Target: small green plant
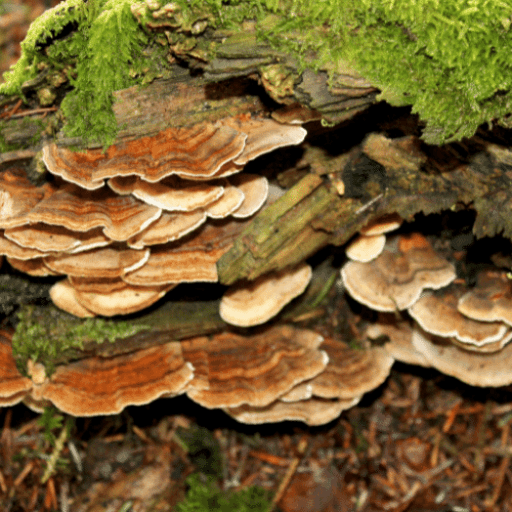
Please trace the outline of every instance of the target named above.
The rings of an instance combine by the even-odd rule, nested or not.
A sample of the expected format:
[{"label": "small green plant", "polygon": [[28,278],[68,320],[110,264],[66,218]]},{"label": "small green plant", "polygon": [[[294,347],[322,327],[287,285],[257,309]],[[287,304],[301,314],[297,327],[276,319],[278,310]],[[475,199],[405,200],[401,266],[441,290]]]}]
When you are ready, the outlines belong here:
[{"label": "small green plant", "polygon": [[255,486],[233,493],[228,494],[224,493],[216,487],[214,479],[198,473],[189,476],[186,481],[189,488],[185,500],[177,505],[176,512],[264,512],[268,510],[270,503],[266,496],[266,491]]},{"label": "small green plant", "polygon": [[[54,474],[57,469],[65,468],[69,464],[67,460],[60,457],[66,441],[69,436],[75,420],[69,416],[63,426],[64,417],[61,413],[60,415],[55,407],[46,407],[38,420],[38,424],[44,428],[43,435],[47,444],[53,448],[51,455],[47,460],[47,466],[41,480],[43,484]],[[57,437],[53,431],[60,429],[60,433]]]}]

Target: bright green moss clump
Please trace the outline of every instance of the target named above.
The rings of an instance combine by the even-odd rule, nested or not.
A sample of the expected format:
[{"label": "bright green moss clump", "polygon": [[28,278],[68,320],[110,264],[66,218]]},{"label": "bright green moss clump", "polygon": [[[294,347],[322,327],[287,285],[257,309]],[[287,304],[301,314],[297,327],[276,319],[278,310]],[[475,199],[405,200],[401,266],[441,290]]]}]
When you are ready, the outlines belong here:
[{"label": "bright green moss clump", "polygon": [[18,313],[19,322],[13,337],[13,351],[16,359],[21,362],[21,367],[25,367],[26,359],[31,359],[43,363],[48,373],[53,371],[55,359],[67,351],[83,349],[84,341],[94,341],[98,343],[111,342],[133,335],[149,327],[128,322],[99,318],[80,319],[61,311],[54,307],[38,308],[34,306],[23,306]]},{"label": "bright green moss clump", "polygon": [[[22,83],[50,65],[65,70],[74,89],[64,100],[62,109],[67,119],[67,134],[110,143],[115,136],[116,127],[112,111],[112,91],[143,81],[148,67],[162,65],[166,58],[155,59],[155,39],[165,46],[165,38],[150,31],[156,26],[164,26],[170,46],[183,55],[195,51],[205,61],[213,58],[221,38],[211,40],[209,29],[219,29],[231,34],[248,29],[242,26],[242,20],[253,20],[257,36],[280,50],[284,50],[299,63],[299,71],[305,67],[326,69],[331,73],[341,72],[349,64],[382,90],[382,98],[395,105],[411,105],[427,125],[423,135],[427,141],[438,144],[472,135],[480,123],[498,120],[507,126],[512,123],[507,117],[512,109],[512,60],[511,3],[504,0],[273,0],[89,0],[68,0],[36,20],[22,46],[23,56],[13,70],[6,75],[7,83],[0,87],[0,94],[20,94]],[[71,26],[71,36],[53,39]]]},{"label": "bright green moss clump", "polygon": [[[504,1],[470,0],[362,0],[355,2],[348,0],[324,0],[316,3],[305,0],[292,0],[291,12],[296,13],[280,23],[268,37],[276,46],[285,34],[301,31],[305,36],[302,46],[288,38],[286,44],[304,57],[310,52],[315,52],[316,67],[326,66],[334,71],[341,62],[347,61],[383,91],[382,98],[395,105],[413,105],[413,109],[427,125],[422,137],[429,142],[438,144],[472,135],[479,124],[504,117],[512,111],[512,60],[511,3]],[[279,8],[290,2],[279,2]]]},{"label": "bright green moss clump", "polygon": [[[68,0],[55,8],[47,11],[32,24],[22,46],[22,56],[13,68],[4,75],[6,83],[0,86],[0,93],[8,95],[16,94],[22,96],[22,84],[33,79],[43,70],[62,71],[74,89],[67,95],[62,104],[62,111],[66,117],[65,133],[72,137],[83,137],[86,141],[95,140],[107,145],[113,142],[118,128],[112,110],[113,99],[112,92],[141,82],[143,66],[149,67],[143,51],[149,44],[149,38],[137,23],[130,10],[131,0],[75,0]],[[71,32],[70,36],[58,38],[67,31]]]}]

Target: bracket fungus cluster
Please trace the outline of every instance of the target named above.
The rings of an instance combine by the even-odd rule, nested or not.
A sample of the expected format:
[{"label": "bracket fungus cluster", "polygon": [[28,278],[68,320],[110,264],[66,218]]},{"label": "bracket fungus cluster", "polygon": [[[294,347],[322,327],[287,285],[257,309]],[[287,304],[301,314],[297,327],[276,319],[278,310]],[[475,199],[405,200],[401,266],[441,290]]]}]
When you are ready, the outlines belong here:
[{"label": "bracket fungus cluster", "polygon": [[66,413],[78,416],[116,414],[129,405],[148,403],[160,397],[171,397],[183,394],[208,409],[220,408],[239,421],[247,423],[264,423],[298,419],[311,425],[327,423],[360,400],[361,396],[381,384],[389,374],[393,359],[381,346],[356,351],[340,341],[324,338],[315,332],[280,324],[253,335],[244,336],[226,332],[209,337],[202,336],[160,345],[106,358],[91,357],[57,367],[52,375],[47,375],[44,367],[39,363],[28,362],[28,378],[21,375],[14,362],[11,344],[12,333],[0,330],[0,406],[12,405],[21,401],[38,411],[49,401]]},{"label": "bracket fungus cluster", "polygon": [[[407,235],[393,235],[387,240],[381,254],[366,261],[348,261],[341,270],[343,282],[348,293],[359,302],[380,313],[378,322],[368,327],[367,335],[374,339],[385,335],[389,340],[384,346],[395,359],[411,364],[432,367],[471,385],[484,386],[504,386],[512,383],[512,373],[508,356],[512,354],[512,283],[505,272],[494,269],[481,271],[478,275],[476,285],[470,289],[462,279],[457,279],[454,266],[434,251],[427,239],[418,233]],[[407,314],[400,319],[390,314],[402,311]]]},{"label": "bracket fungus cluster", "polygon": [[33,186],[21,172],[3,172],[0,178],[0,254],[5,254],[13,267],[33,275],[66,275],[51,289],[51,297],[57,306],[79,317],[99,315],[111,316],[136,312],[152,304],[180,282],[218,281],[216,262],[228,250],[244,225],[244,220],[259,210],[267,199],[269,188],[266,178],[258,175],[240,174],[246,163],[277,148],[302,143],[307,131],[300,126],[280,123],[270,118],[252,118],[249,113],[211,123],[201,123],[189,127],[169,128],[157,134],[111,146],[104,154],[99,148],[77,153],[52,143],[43,147],[43,160],[54,180],[40,187]]}]

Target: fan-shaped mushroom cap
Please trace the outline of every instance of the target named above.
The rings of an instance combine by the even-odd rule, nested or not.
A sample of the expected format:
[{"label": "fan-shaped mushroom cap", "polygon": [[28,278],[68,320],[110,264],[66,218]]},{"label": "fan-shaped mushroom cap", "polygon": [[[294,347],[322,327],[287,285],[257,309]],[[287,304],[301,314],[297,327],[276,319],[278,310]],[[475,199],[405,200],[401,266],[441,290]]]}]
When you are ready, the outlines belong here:
[{"label": "fan-shaped mushroom cap", "polygon": [[53,271],[46,266],[42,257],[28,260],[17,259],[8,257],[7,260],[12,267],[20,271],[33,276],[39,276],[39,277],[60,275],[58,273]]},{"label": "fan-shaped mushroom cap", "polygon": [[17,226],[25,224],[29,221],[25,219],[26,213],[30,211],[44,196],[44,188],[38,188],[31,184],[23,171],[19,170],[9,170],[0,173],[0,228],[5,228]]},{"label": "fan-shaped mushroom cap", "polygon": [[384,344],[384,349],[396,360],[409,364],[417,365],[425,367],[430,367],[430,365],[423,355],[415,349],[412,343],[412,335],[413,329],[409,321],[403,320],[398,320],[389,314],[379,314],[379,321],[369,325],[366,330],[366,336],[371,339],[376,339],[382,336],[388,337],[389,341]]},{"label": "fan-shaped mushroom cap", "polygon": [[3,233],[0,236],[0,254],[7,256],[9,258],[14,258],[18,260],[29,260],[42,257],[48,254],[40,250],[23,247],[12,241],[6,238]]},{"label": "fan-shaped mushroom cap", "polygon": [[176,176],[171,176],[158,183],[149,183],[136,176],[128,176],[126,177],[118,177],[109,179],[108,184],[116,193],[123,195],[131,194],[145,203],[155,206],[169,212],[180,211],[187,212],[203,207],[220,198],[224,192],[224,188],[221,184],[200,183],[188,180],[184,180]]},{"label": "fan-shaped mushroom cap", "polygon": [[346,400],[341,399],[331,400],[319,398],[313,398],[306,400],[286,403],[279,400],[263,408],[252,407],[247,405],[243,405],[235,408],[225,408],[224,411],[238,421],[247,424],[255,424],[272,423],[284,421],[301,421],[311,426],[323,425],[337,418],[343,410],[349,409],[358,403],[361,397],[357,397],[352,399]]},{"label": "fan-shaped mushroom cap", "polygon": [[139,311],[148,307],[164,296],[168,292],[176,285],[171,284],[156,286],[137,286],[126,284],[121,288],[117,288],[109,292],[102,293],[94,292],[88,292],[75,289],[75,295],[77,302],[88,310],[98,315],[106,316],[125,315]]},{"label": "fan-shaped mushroom cap", "polygon": [[345,251],[347,256],[352,260],[366,263],[378,257],[384,249],[386,241],[386,236],[383,234],[379,234],[375,235],[360,235],[347,246]]},{"label": "fan-shaped mushroom cap", "polygon": [[406,237],[401,235],[398,239],[398,252],[393,252],[386,248],[379,257],[372,261],[367,263],[352,261],[345,264],[341,271],[344,284],[351,296],[359,302],[377,311],[392,311],[406,309],[416,302],[425,288],[437,289],[445,286],[455,279],[456,275],[453,265],[438,255],[422,235],[416,233]]},{"label": "fan-shaped mushroom cap", "polygon": [[32,381],[22,375],[17,368],[12,353],[12,333],[4,330],[0,330],[0,406],[8,406],[13,405],[21,401],[29,390],[32,388]]},{"label": "fan-shaped mushroom cap", "polygon": [[157,219],[163,210],[144,203],[130,196],[119,196],[107,188],[93,193],[69,185],[60,189],[39,202],[26,216],[27,221],[34,223],[39,222],[50,225],[62,226],[72,231],[85,232],[101,226],[105,235],[113,241],[124,241],[137,234]]},{"label": "fan-shaped mushroom cap", "polygon": [[44,261],[48,268],[60,274],[66,274],[76,276],[98,278],[113,278],[118,277],[141,267],[148,261],[150,254],[150,249],[139,250],[127,249],[122,249],[115,247],[106,247],[73,254],[63,254],[45,257]]},{"label": "fan-shaped mushroom cap", "polygon": [[364,235],[369,236],[384,234],[399,228],[403,221],[401,217],[395,213],[387,214],[369,223],[360,230],[360,233]]},{"label": "fan-shaped mushroom cap", "polygon": [[278,148],[302,143],[308,133],[305,129],[299,126],[282,124],[272,119],[252,119],[244,120],[241,124],[236,117],[235,122],[240,123],[240,129],[248,134],[245,147],[241,154],[233,159],[233,162],[238,165],[243,165],[263,154],[268,153]]},{"label": "fan-shaped mushroom cap", "polygon": [[220,257],[231,248],[234,240],[244,227],[243,223],[236,221],[224,221],[217,223],[208,223],[202,226],[199,231],[192,234],[189,239],[152,248],[150,257],[145,265],[139,269],[124,276],[123,281],[135,285],[152,285],[168,283],[191,282],[214,282],[218,281],[216,264]]},{"label": "fan-shaped mushroom cap", "polygon": [[455,377],[464,382],[474,386],[489,387],[497,387],[512,384],[512,344],[507,344],[500,352],[488,353],[482,353],[469,351],[454,345],[445,339],[428,334],[416,327],[413,332],[412,342],[414,347],[424,356],[431,366],[448,375]]},{"label": "fan-shaped mushroom cap", "polygon": [[75,293],[75,289],[68,279],[64,279],[54,284],[51,288],[49,293],[53,303],[59,308],[77,317],[82,318],[94,317],[95,315],[80,304],[77,299]]},{"label": "fan-shaped mushroom cap", "polygon": [[103,185],[105,179],[120,176],[137,175],[149,182],[157,182],[172,174],[191,179],[199,177],[211,177],[226,163],[239,156],[244,148],[247,135],[229,126],[218,124],[203,123],[185,128],[170,128],[154,135],[112,146],[104,153],[99,148],[80,153],[52,144],[43,147],[43,160],[51,173],[60,176],[65,180],[91,190],[99,188]]},{"label": "fan-shaped mushroom cap", "polygon": [[69,414],[80,417],[111,414],[117,414],[129,405],[140,405],[148,403],[163,395],[180,393],[193,376],[193,368],[183,360],[180,342],[171,342],[166,344],[137,351],[133,353],[107,358],[93,357],[58,367],[47,383],[43,384],[41,391],[41,398],[49,400],[61,410]]},{"label": "fan-shaped mushroom cap", "polygon": [[112,241],[104,235],[101,228],[98,228],[83,232],[75,232],[61,226],[54,226],[38,223],[4,230],[5,232],[5,237],[10,240],[23,247],[36,249],[42,252],[59,252],[66,251],[71,252],[82,251],[98,247],[109,245]]},{"label": "fan-shaped mushroom cap", "polygon": [[229,181],[240,190],[244,194],[244,199],[239,208],[234,211],[233,216],[235,218],[245,218],[249,217],[258,211],[264,205],[269,193],[269,185],[268,181],[265,177],[246,173],[242,173],[232,177]]},{"label": "fan-shaped mushroom cap", "polygon": [[[242,336],[231,333],[223,333],[215,336],[201,348],[206,351],[208,364],[208,389],[200,389],[192,379],[186,393],[191,399],[207,408],[234,407],[244,404],[264,407],[302,381],[309,379],[323,371],[328,361],[326,353],[318,349],[323,337],[311,331],[295,329],[289,326],[279,326],[267,330],[261,334],[250,336]],[[188,361],[190,339],[182,342],[184,358]],[[196,344],[193,348],[197,354],[198,347]]]},{"label": "fan-shaped mushroom cap", "polygon": [[459,298],[458,307],[459,312],[470,318],[486,322],[502,321],[512,326],[512,282],[507,276],[506,272],[492,271],[480,272],[477,278],[477,283],[475,287]]},{"label": "fan-shaped mushroom cap", "polygon": [[215,219],[225,218],[240,208],[244,200],[244,193],[236,187],[230,184],[225,186],[223,195],[218,199],[208,205],[204,208],[208,216]]},{"label": "fan-shaped mushroom cap", "polygon": [[159,219],[140,233],[127,241],[128,246],[134,249],[141,249],[148,246],[168,243],[179,239],[190,233],[201,226],[207,219],[207,214],[203,209],[189,212],[182,212],[172,213],[164,212]]},{"label": "fan-shaped mushroom cap", "polygon": [[304,382],[294,388],[285,396],[279,398],[284,401],[291,401],[299,395],[309,399],[307,387],[311,389],[311,396],[323,398],[337,398],[348,400],[358,397],[374,389],[383,383],[388,376],[394,360],[383,347],[374,347],[358,350],[350,348],[347,344],[332,338],[326,338],[320,346],[328,355],[329,361],[324,371],[312,379]]},{"label": "fan-shaped mushroom cap", "polygon": [[504,336],[509,329],[507,325],[501,322],[480,322],[469,318],[461,314],[457,309],[458,299],[464,292],[466,288],[462,285],[452,284],[449,288],[445,288],[436,292],[424,292],[419,300],[408,309],[409,313],[425,331],[441,337],[453,337],[462,342],[479,346],[498,341]]},{"label": "fan-shaped mushroom cap", "polygon": [[224,295],[221,300],[219,312],[222,319],[231,324],[246,327],[262,324],[279,313],[283,307],[305,290],[311,279],[312,271],[310,266],[304,263],[292,269],[287,269],[277,272],[263,275],[254,281],[247,284],[237,284],[230,288]]}]

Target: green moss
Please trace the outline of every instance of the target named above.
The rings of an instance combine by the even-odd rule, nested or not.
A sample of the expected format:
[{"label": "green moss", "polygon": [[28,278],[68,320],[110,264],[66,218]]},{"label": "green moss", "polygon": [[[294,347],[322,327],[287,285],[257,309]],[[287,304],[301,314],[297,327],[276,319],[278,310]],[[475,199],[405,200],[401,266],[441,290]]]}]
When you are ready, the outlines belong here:
[{"label": "green moss", "polygon": [[265,512],[269,507],[269,503],[266,496],[267,493],[262,489],[254,486],[231,494],[224,493],[217,488],[214,481],[211,477],[208,478],[203,475],[197,473],[189,476],[186,481],[189,488],[185,500],[176,506],[176,512]]},{"label": "green moss", "polygon": [[[207,29],[214,29],[229,35],[247,31],[242,25],[243,20],[254,20],[254,31],[261,40],[288,54],[298,62],[299,68],[327,69],[331,74],[341,73],[348,63],[383,91],[381,97],[394,105],[411,105],[427,125],[422,137],[429,142],[440,143],[472,135],[479,124],[497,119],[506,124],[512,107],[512,64],[509,57],[512,47],[510,4],[504,1],[474,0],[318,0],[152,0],[136,2],[125,0],[68,0],[44,14],[32,26],[22,46],[22,58],[5,77],[7,81],[0,89],[0,93],[21,95],[21,85],[46,70],[64,69],[73,88],[61,106],[67,119],[66,134],[90,140],[100,140],[105,145],[113,141],[117,129],[112,111],[112,91],[158,76],[166,61],[162,53],[151,51],[157,43],[167,44],[175,56],[209,61],[221,45],[220,38],[209,40]],[[261,70],[279,90],[293,81],[281,69],[266,68]],[[166,40],[161,33],[151,35],[151,29],[165,28]],[[71,35],[58,38],[70,25]]]},{"label": "green moss", "polygon": [[130,336],[148,328],[147,326],[135,325],[129,322],[98,318],[80,319],[54,308],[38,308],[34,306],[23,306],[18,313],[19,322],[13,337],[13,354],[23,369],[29,358],[44,364],[49,374],[53,371],[55,359],[67,351],[82,349],[85,341],[95,341],[99,344]]}]

